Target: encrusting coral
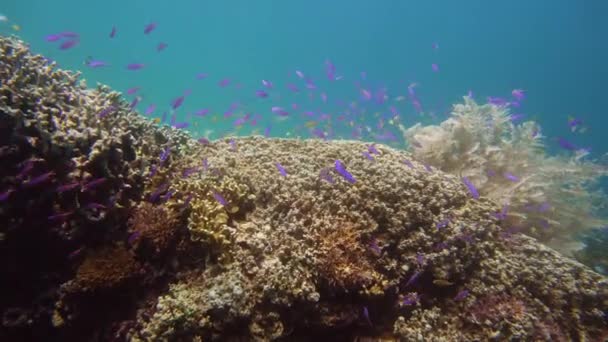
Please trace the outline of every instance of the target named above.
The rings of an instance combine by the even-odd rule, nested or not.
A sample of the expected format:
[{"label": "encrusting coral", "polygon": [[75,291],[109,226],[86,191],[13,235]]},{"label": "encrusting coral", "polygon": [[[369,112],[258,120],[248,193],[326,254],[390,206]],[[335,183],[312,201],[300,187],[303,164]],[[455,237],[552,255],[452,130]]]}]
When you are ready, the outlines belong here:
[{"label": "encrusting coral", "polygon": [[565,252],[569,250],[576,234],[608,224],[608,220],[600,211],[608,206],[607,196],[596,188],[601,177],[608,175],[608,166],[584,158],[587,153],[585,149],[578,150],[570,156],[550,156],[545,152],[543,138],[539,127],[535,122],[513,123],[508,107],[492,104],[478,105],[471,97],[465,97],[463,104],[456,104],[450,117],[439,125],[423,126],[419,124],[409,128],[400,127],[409,143],[409,150],[415,158],[446,172],[470,179],[482,195],[493,200],[503,206],[496,216],[504,221],[504,225],[538,238]]},{"label": "encrusting coral", "polygon": [[[0,204],[0,218],[10,224],[2,227],[1,258],[21,266],[19,272],[5,260],[0,275],[17,283],[38,281],[22,295],[13,285],[3,283],[2,311],[4,326],[0,338],[24,340],[43,331],[49,339],[64,340],[198,341],[203,340],[293,340],[328,339],[465,340],[595,339],[607,331],[605,311],[608,304],[608,280],[528,237],[509,230],[495,215],[503,207],[486,196],[474,200],[458,176],[427,168],[408,153],[377,144],[371,161],[360,153],[371,148],[364,142],[272,139],[249,137],[199,144],[184,133],[154,126],[133,112],[107,89],[85,90],[67,73],[48,67],[42,57],[31,55],[20,41],[2,38],[0,61],[14,71],[18,62],[26,74],[15,88],[12,74],[0,73],[0,121],[7,123],[1,131],[9,137],[0,161],[5,162],[0,187],[13,190]],[[37,105],[46,101],[62,108],[70,125],[36,125],[36,111],[48,116],[51,110]],[[32,202],[45,214],[59,208],[64,215],[51,229],[43,230],[47,217],[29,217],[16,208]],[[492,302],[526,312],[511,318],[491,310],[480,312],[480,303]],[[52,136],[66,136],[53,148],[29,147],[22,151],[28,133],[47,143]],[[38,201],[18,179],[22,173],[29,181],[52,170],[54,174],[35,180],[44,194]],[[31,242],[50,263],[43,263],[17,248]],[[29,158],[35,158],[26,173],[20,165]],[[56,192],[67,181],[73,191]],[[98,115],[109,105],[117,108],[109,113]],[[90,204],[87,216],[78,205]],[[51,293],[44,303],[37,298],[44,293]],[[93,163],[89,159],[92,150],[99,151]],[[23,129],[28,123],[37,129]]]}]

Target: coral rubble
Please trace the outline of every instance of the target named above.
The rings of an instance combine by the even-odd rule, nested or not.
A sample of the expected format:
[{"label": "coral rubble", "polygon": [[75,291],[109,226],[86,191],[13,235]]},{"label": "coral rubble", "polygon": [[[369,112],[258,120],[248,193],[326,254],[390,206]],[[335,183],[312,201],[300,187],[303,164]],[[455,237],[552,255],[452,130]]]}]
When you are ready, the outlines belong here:
[{"label": "coral rubble", "polygon": [[[608,330],[605,316],[608,305],[608,280],[532,239],[506,229],[494,215],[502,206],[485,196],[473,200],[459,177],[425,167],[408,153],[379,145],[373,162],[360,154],[369,148],[364,142],[272,139],[252,137],[198,144],[185,133],[153,125],[130,110],[118,94],[103,87],[91,91],[77,82],[77,75],[58,70],[14,39],[0,38],[0,110],[1,168],[0,190],[8,194],[0,203],[1,235],[0,248],[3,297],[0,301],[3,339],[35,340],[44,334],[48,340],[119,340],[148,341],[361,339],[366,340],[558,340],[597,339]],[[334,168],[338,159],[352,176]],[[276,169],[279,162],[286,174]]]}]

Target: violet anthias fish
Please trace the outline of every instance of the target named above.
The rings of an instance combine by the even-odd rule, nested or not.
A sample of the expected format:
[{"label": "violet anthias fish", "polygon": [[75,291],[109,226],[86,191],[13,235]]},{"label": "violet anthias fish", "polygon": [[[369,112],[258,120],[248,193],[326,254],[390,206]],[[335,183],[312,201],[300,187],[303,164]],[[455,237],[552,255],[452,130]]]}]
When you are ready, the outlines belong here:
[{"label": "violet anthias fish", "polygon": [[434,63],[431,66],[433,72],[437,72],[439,71],[439,67],[438,64]]},{"label": "violet anthias fish", "polygon": [[59,47],[59,49],[64,50],[70,49],[77,45],[80,42],[76,39],[72,39],[74,40],[68,40],[62,43]]},{"label": "violet anthias fish", "polygon": [[525,98],[525,94],[524,90],[520,89],[513,89],[511,93],[513,97],[516,101],[520,102]]},{"label": "violet anthias fish", "polygon": [[469,191],[474,199],[478,199],[479,197],[479,193],[478,191],[471,181],[466,177],[462,177],[462,180],[463,182],[467,187]]},{"label": "violet anthias fish", "polygon": [[355,183],[357,181],[356,180],[352,174],[347,171],[345,167],[340,160],[335,160],[335,168],[338,173],[346,180],[351,183]]},{"label": "violet anthias fish", "polygon": [[489,103],[498,106],[504,106],[508,105],[508,103],[504,98],[496,97],[487,97],[488,104]]},{"label": "violet anthias fish", "polygon": [[505,172],[503,175],[504,177],[510,181],[515,182],[519,182],[520,178],[516,176],[509,172]]},{"label": "violet anthias fish", "polygon": [[91,60],[87,62],[86,65],[91,68],[97,68],[109,66],[109,64],[103,61],[99,60]]},{"label": "violet anthias fish", "polygon": [[128,70],[135,71],[139,70],[145,67],[145,64],[139,63],[130,63],[132,64],[128,64],[126,67]]},{"label": "violet anthias fish", "polygon": [[116,36],[117,30],[115,26],[112,26],[111,32],[110,32],[109,36],[110,38],[114,38]]},{"label": "violet anthias fish", "polygon": [[201,80],[207,78],[208,76],[208,74],[206,73],[198,73],[196,76],[196,78],[197,80]]},{"label": "violet anthias fish", "polygon": [[287,173],[285,169],[281,164],[277,162],[276,164],[275,162],[275,165],[279,171],[279,173],[282,175],[280,176],[286,177],[287,175]]},{"label": "violet anthias fish", "polygon": [[576,150],[577,148],[576,146],[567,140],[562,137],[557,137],[559,146],[563,148],[564,149],[572,151]]},{"label": "violet anthias fish", "polygon": [[219,193],[217,191],[213,191],[213,193],[212,194],[216,201],[217,201],[223,206],[227,206],[227,202],[225,198]]},{"label": "violet anthias fish", "polygon": [[218,86],[223,87],[224,87],[228,86],[231,82],[231,80],[227,78],[223,79],[218,82]]},{"label": "violet anthias fish", "polygon": [[178,108],[182,105],[185,98],[184,96],[179,96],[181,97],[178,97],[172,101],[171,105],[174,110]]},{"label": "violet anthias fish", "polygon": [[298,77],[302,79],[306,78],[305,77],[305,76],[301,71],[297,70],[295,72]]},{"label": "violet anthias fish", "polygon": [[256,96],[260,98],[264,98],[268,97],[268,93],[263,90],[257,90],[256,92]]},{"label": "violet anthias fish", "polygon": [[50,34],[45,37],[45,40],[48,42],[54,42],[58,41],[63,38],[61,35],[57,34]]},{"label": "violet anthias fish", "polygon": [[288,83],[286,86],[290,91],[295,92],[299,92],[299,88],[294,84],[292,83]]},{"label": "violet anthias fish", "polygon": [[97,115],[100,118],[102,118],[113,112],[117,109],[116,107],[111,105],[100,111]]},{"label": "violet anthias fish", "polygon": [[102,177],[89,181],[88,183],[82,185],[81,190],[81,192],[85,192],[92,189],[97,187],[102,184],[106,182],[106,178]]},{"label": "violet anthias fish", "polygon": [[156,107],[156,105],[154,104],[150,104],[152,105],[149,105],[146,109],[144,113],[145,115],[149,115],[153,113],[155,111]]},{"label": "violet anthias fish", "polygon": [[146,35],[150,33],[157,27],[157,23],[156,22],[152,22],[145,26],[144,30],[144,34],[146,34]]},{"label": "violet anthias fish", "polygon": [[283,108],[281,107],[275,106],[271,108],[271,111],[276,114],[280,116],[288,116],[289,113]]},{"label": "violet anthias fish", "polygon": [[198,110],[194,113],[194,114],[198,116],[204,116],[209,113],[209,109],[200,109]]},{"label": "violet anthias fish", "polygon": [[168,47],[168,44],[164,43],[165,42],[160,42],[157,46],[156,50],[158,51],[156,52],[160,52],[162,51]]},{"label": "violet anthias fish", "polygon": [[134,94],[139,91],[140,87],[134,87],[127,89],[126,93],[130,95]]},{"label": "violet anthias fish", "polygon": [[268,89],[272,89],[273,87],[273,83],[271,81],[265,80],[260,81],[262,82],[263,86],[267,88]]}]

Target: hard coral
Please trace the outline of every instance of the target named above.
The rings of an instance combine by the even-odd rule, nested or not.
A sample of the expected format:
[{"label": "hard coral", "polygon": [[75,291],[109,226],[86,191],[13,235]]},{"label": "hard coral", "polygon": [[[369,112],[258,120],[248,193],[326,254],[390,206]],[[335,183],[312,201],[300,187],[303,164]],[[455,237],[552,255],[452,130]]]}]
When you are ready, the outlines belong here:
[{"label": "hard coral", "polygon": [[370,252],[362,243],[361,238],[361,230],[357,228],[355,224],[346,221],[336,220],[336,224],[327,227],[316,233],[314,238],[318,241],[318,246],[316,250],[318,265],[321,275],[330,286],[335,286],[349,290],[356,290],[368,285],[378,276],[371,263],[365,255],[369,256]]},{"label": "hard coral", "polygon": [[141,271],[140,265],[135,259],[132,253],[123,246],[116,246],[114,247],[105,247],[88,254],[80,266],[79,266],[74,279],[67,287],[68,292],[90,292],[104,290],[115,289],[138,277]]},{"label": "hard coral", "polygon": [[128,222],[130,232],[134,235],[133,242],[137,248],[141,248],[144,250],[149,250],[151,254],[157,256],[164,253],[167,249],[175,240],[179,227],[179,218],[176,212],[166,205],[157,205],[147,202],[141,202],[132,210],[132,215]]}]

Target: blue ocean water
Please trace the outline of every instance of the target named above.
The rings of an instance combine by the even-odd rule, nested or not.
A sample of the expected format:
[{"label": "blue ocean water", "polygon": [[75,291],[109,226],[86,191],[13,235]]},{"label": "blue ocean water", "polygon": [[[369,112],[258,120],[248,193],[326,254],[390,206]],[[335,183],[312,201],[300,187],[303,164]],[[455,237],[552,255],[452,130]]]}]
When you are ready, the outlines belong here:
[{"label": "blue ocean water", "polygon": [[[608,3],[600,0],[578,1],[517,1],[491,2],[479,0],[455,1],[273,1],[126,1],[110,0],[84,3],[76,1],[8,0],[0,10],[10,20],[0,23],[1,33],[14,33],[31,44],[33,50],[55,60],[63,68],[81,70],[90,87],[99,81],[121,92],[137,86],[142,100],[137,108],[142,112],[152,103],[158,107],[151,117],[159,117],[170,108],[171,101],[191,89],[181,108],[176,113],[176,122],[188,121],[193,132],[215,138],[236,132],[234,121],[245,113],[256,119],[238,130],[241,134],[262,133],[271,125],[271,136],[309,136],[304,122],[319,119],[323,113],[331,115],[334,123],[317,123],[321,129],[338,131],[347,126],[346,137],[353,126],[341,125],[335,118],[354,100],[368,109],[357,123],[376,129],[380,117],[390,118],[389,104],[361,104],[360,88],[372,90],[385,89],[390,100],[407,95],[408,85],[414,83],[424,111],[440,121],[452,105],[470,90],[481,103],[488,96],[509,97],[512,89],[524,89],[527,97],[518,111],[540,122],[550,145],[556,146],[555,137],[565,136],[578,146],[591,146],[596,156],[608,151],[608,142],[602,136],[608,121],[605,114],[604,83],[608,76],[608,47],[602,42],[608,31]],[[79,44],[68,50],[59,49],[60,42],[46,42],[45,36],[71,30],[80,35]],[[392,103],[407,126],[423,119],[407,101]],[[280,106],[291,112],[313,111],[316,116],[292,115],[286,121],[277,121],[271,106]],[[568,116],[579,117],[590,129],[585,134],[571,135],[567,122]],[[272,81],[275,86],[267,99],[256,98],[255,90],[262,89],[261,79]],[[83,64],[89,58],[110,63],[107,67],[92,69]],[[325,74],[327,60],[335,65],[337,80],[330,81]],[[294,73],[298,69],[317,86],[311,91],[305,88],[306,83]],[[146,67],[138,71],[125,70],[128,63],[143,63]],[[205,108],[211,113],[201,118],[187,114]],[[143,27],[156,22],[157,28],[145,36]],[[289,82],[299,86],[300,92],[294,93],[285,88]],[[227,78],[232,81],[228,87],[219,87],[217,82]],[[157,45],[162,42],[168,44],[165,50],[156,52]],[[201,72],[209,74],[203,81],[195,78]],[[113,40],[108,37],[114,26],[117,32]],[[437,73],[431,69],[434,62],[440,67]],[[238,104],[232,115],[224,113]],[[327,103],[322,102],[321,93],[327,94]]]}]

